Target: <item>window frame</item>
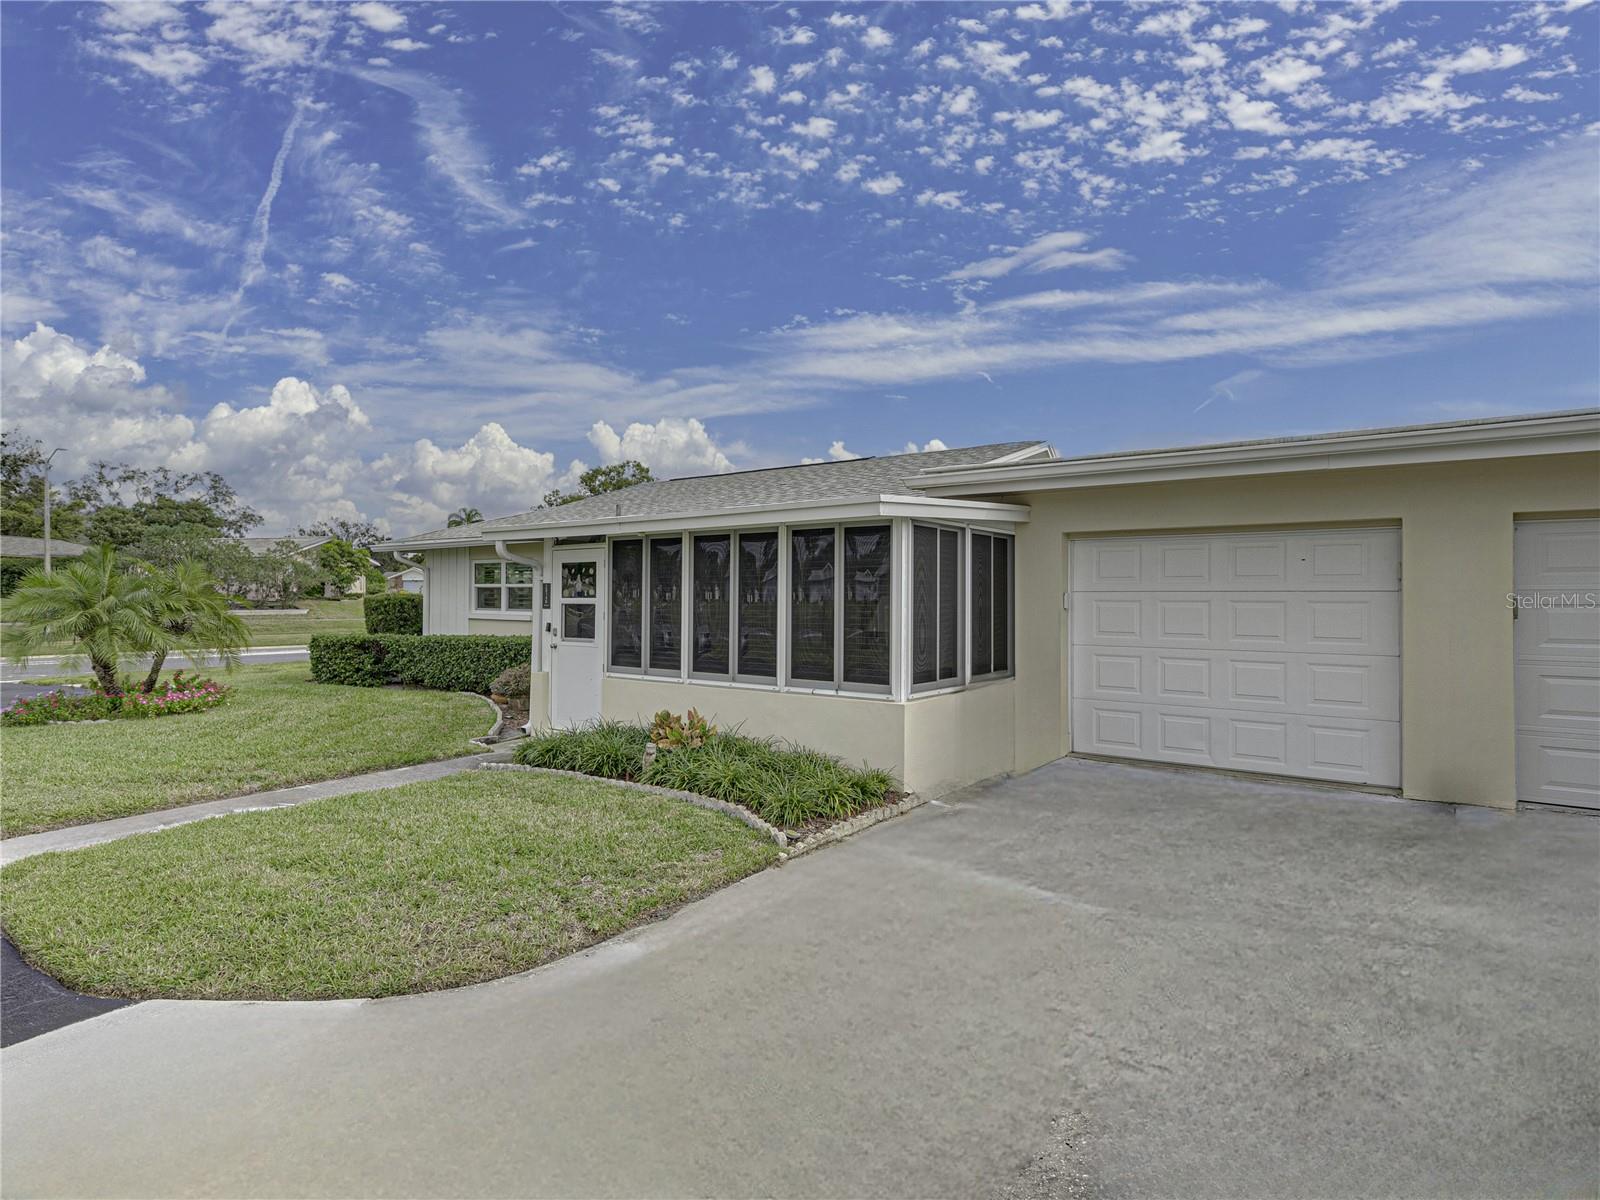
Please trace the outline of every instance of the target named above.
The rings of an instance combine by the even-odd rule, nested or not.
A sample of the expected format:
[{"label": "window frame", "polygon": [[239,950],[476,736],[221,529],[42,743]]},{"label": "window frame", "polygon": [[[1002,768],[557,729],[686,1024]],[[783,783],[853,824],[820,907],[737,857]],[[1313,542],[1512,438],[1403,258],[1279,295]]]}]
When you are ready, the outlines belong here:
[{"label": "window frame", "polygon": [[[908,526],[907,582],[908,594],[905,635],[907,643],[906,669],[909,696],[962,689],[968,682],[970,631],[967,626],[967,614],[970,607],[969,585],[970,569],[969,535],[972,527],[913,519]],[[955,589],[956,618],[954,628],[956,667],[954,675],[938,678],[939,582],[937,560],[933,586],[935,601],[935,679],[919,683],[915,679],[915,662],[909,650],[914,638],[915,596],[910,591],[915,579],[915,535],[918,528],[931,529],[935,534],[936,560],[943,557],[943,534],[954,533],[956,538]]]},{"label": "window frame", "polygon": [[[975,684],[1015,677],[1015,618],[1016,606],[1015,573],[1016,563],[1015,534],[969,525],[965,535],[966,605],[967,618],[964,625],[963,650],[966,684]],[[1005,619],[1006,669],[977,673],[972,670],[971,648],[972,640],[971,616],[976,610],[975,596],[977,583],[973,567],[976,558],[973,543],[978,536],[1007,544],[1005,577],[1006,589]],[[991,548],[990,594],[991,646],[991,663],[993,655],[995,619],[993,553]]]},{"label": "window frame", "polygon": [[[730,682],[778,690],[784,667],[782,645],[786,605],[784,564],[787,530],[779,526],[758,527],[730,531],[732,542],[730,585],[734,600],[730,607]],[[742,624],[739,599],[742,580],[741,576],[743,540],[746,536],[773,538],[776,548],[774,565],[776,578],[773,617],[773,670],[771,675],[759,675],[743,671],[739,649]]]},{"label": "window frame", "polygon": [[[718,681],[731,680],[736,658],[737,607],[736,592],[738,573],[737,557],[738,549],[738,534],[730,530],[702,530],[686,534],[688,559],[685,566],[684,576],[686,587],[688,620],[685,626],[682,642],[687,664],[687,675],[691,680]],[[697,598],[695,572],[695,543],[702,539],[723,539],[728,540],[727,587],[727,670],[720,672],[708,672],[696,670],[693,640],[695,633],[695,607]]]},{"label": "window frame", "polygon": [[[642,674],[648,677],[685,679],[687,614],[690,599],[688,582],[692,547],[689,533],[674,534],[644,535],[643,576],[643,602],[641,606],[642,636]],[[654,606],[654,567],[651,551],[653,544],[675,541],[679,543],[678,596],[678,662],[669,667],[656,664],[652,641],[651,618]]]},{"label": "window frame", "polygon": [[[791,524],[782,532],[780,562],[785,565],[785,588],[780,594],[780,630],[786,652],[783,662],[785,690],[827,694],[844,694],[860,696],[893,696],[900,636],[895,630],[898,589],[895,566],[897,562],[894,520],[888,517],[869,517],[845,521]],[[883,684],[868,684],[844,680],[844,604],[843,600],[845,531],[853,528],[884,528],[890,539],[888,553],[890,572],[887,590],[881,601],[889,613],[889,680]],[[793,568],[792,534],[799,532],[830,530],[833,536],[833,668],[831,681],[795,677],[793,662],[793,619],[792,586],[787,578]]]},{"label": "window frame", "polygon": [[[648,609],[648,539],[643,534],[639,536],[608,538],[605,543],[605,558],[607,566],[607,594],[605,598],[608,618],[608,628],[604,666],[605,673],[637,677],[645,674],[645,665],[648,660],[645,615]],[[619,543],[638,542],[640,549],[640,577],[639,620],[636,631],[639,636],[639,652],[640,662],[639,666],[619,665],[613,662],[616,632],[623,624],[617,620],[614,589],[617,573],[615,567],[615,548]]]},{"label": "window frame", "polygon": [[[469,617],[473,619],[533,620],[538,613],[540,578],[543,574],[542,566],[495,557],[491,558],[469,558]],[[493,588],[499,590],[502,607],[497,609],[479,608],[478,593],[480,588]],[[526,609],[506,607],[512,588],[527,588],[530,593],[530,607]],[[477,580],[477,571],[481,565],[496,565],[500,582],[479,584]],[[508,582],[509,569],[513,566],[527,568],[531,581],[523,585]]]}]

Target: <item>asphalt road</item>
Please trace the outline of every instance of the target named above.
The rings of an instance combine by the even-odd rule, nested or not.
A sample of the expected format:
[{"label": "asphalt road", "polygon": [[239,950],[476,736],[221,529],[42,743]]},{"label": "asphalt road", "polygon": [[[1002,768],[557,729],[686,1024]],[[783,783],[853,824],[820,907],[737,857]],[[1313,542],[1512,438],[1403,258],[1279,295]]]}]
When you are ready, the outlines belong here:
[{"label": "asphalt road", "polygon": [[[62,667],[59,656],[38,656],[30,659],[26,666],[8,661],[0,665],[0,684],[19,684],[31,679],[57,677],[67,673]],[[306,646],[264,647],[244,651],[240,659],[248,664],[307,661],[310,655]],[[166,669],[204,669],[208,664],[194,662],[184,655],[174,654],[166,659]],[[86,666],[80,658],[74,673],[86,671]],[[132,669],[139,663],[128,659],[124,669]],[[209,665],[215,666],[214,658]]]}]

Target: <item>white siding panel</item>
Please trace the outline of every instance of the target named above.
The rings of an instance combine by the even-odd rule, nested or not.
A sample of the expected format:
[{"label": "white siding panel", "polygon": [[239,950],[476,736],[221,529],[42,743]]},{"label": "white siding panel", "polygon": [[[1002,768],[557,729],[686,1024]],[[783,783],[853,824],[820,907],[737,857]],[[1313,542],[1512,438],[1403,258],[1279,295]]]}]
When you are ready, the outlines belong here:
[{"label": "white siding panel", "polygon": [[425,561],[428,575],[424,598],[424,634],[464,634],[468,632],[468,606],[470,590],[471,553],[468,549],[427,551]]},{"label": "white siding panel", "polygon": [[1400,611],[1398,530],[1360,530],[1086,539],[1073,542],[1071,564],[1070,665],[1073,748],[1080,752],[1387,786],[1399,784]]},{"label": "white siding panel", "polygon": [[1520,522],[1515,531],[1515,590],[1519,597],[1536,606],[1517,610],[1514,633],[1518,800],[1600,809],[1600,606],[1600,520]]}]

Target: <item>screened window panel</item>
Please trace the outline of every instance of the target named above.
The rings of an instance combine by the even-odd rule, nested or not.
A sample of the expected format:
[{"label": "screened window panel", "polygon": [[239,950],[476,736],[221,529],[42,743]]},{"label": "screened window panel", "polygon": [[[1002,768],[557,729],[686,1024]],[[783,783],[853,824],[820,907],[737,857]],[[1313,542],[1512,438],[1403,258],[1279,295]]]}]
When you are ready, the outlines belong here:
[{"label": "screened window panel", "polygon": [[891,532],[889,526],[846,527],[842,532],[844,569],[842,678],[847,683],[887,687],[890,678],[891,572]]},{"label": "screened window panel", "polygon": [[531,585],[534,580],[534,567],[530,564],[525,563],[507,562],[505,566],[506,576],[506,583],[513,585]]},{"label": "screened window panel", "polygon": [[501,564],[496,561],[481,561],[474,563],[474,583],[481,585],[498,585],[501,580]]},{"label": "screened window panel", "polygon": [[506,595],[507,609],[514,611],[531,611],[533,607],[533,589],[529,587],[518,587],[514,586],[506,588]]},{"label": "screened window panel", "polygon": [[997,672],[1009,671],[1010,629],[1011,614],[1010,597],[1010,555],[1011,543],[1009,539],[998,537],[992,539],[993,547],[993,662],[992,671]]},{"label": "screened window panel", "polygon": [[738,675],[760,678],[775,678],[777,671],[777,636],[779,573],[779,540],[776,531],[738,535],[738,643],[735,669]]},{"label": "screened window panel", "polygon": [[475,589],[476,593],[475,604],[476,608],[482,610],[499,610],[501,606],[501,590],[499,586],[492,587],[479,587]]},{"label": "screened window panel", "polygon": [[939,530],[938,616],[938,651],[937,678],[942,681],[957,678],[959,674],[959,601],[961,586],[960,536],[955,530]]},{"label": "screened window panel", "polygon": [[655,670],[676,672],[681,667],[681,635],[682,539],[674,537],[649,540],[649,590],[650,602],[649,625],[649,666]]},{"label": "screened window panel", "polygon": [[911,647],[913,684],[933,683],[938,676],[940,621],[939,602],[941,598],[939,570],[940,530],[925,526],[914,526],[913,533],[912,613]]},{"label": "screened window panel", "polygon": [[791,532],[791,618],[790,675],[797,680],[832,682],[834,677],[835,532],[830,528]]},{"label": "screened window panel", "polygon": [[693,538],[693,632],[692,669],[696,672],[725,675],[729,670],[730,628],[730,573],[731,535],[721,534]]},{"label": "screened window panel", "polygon": [[638,540],[614,541],[611,545],[611,666],[629,668],[642,668],[643,586],[643,543]]},{"label": "screened window panel", "polygon": [[993,569],[992,537],[975,533],[972,538],[972,589],[970,631],[971,671],[974,676],[989,674],[992,669],[993,648],[992,607],[993,585]]},{"label": "screened window panel", "polygon": [[593,640],[596,635],[596,605],[589,603],[567,603],[562,606],[563,621],[562,628],[564,638],[578,640]]}]

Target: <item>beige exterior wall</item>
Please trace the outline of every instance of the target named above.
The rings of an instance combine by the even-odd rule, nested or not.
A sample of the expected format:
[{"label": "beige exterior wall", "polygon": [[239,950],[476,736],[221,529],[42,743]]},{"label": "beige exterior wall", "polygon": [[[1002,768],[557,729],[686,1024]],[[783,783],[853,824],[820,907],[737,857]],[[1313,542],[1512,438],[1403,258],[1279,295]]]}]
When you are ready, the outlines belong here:
[{"label": "beige exterior wall", "polygon": [[1017,695],[1015,707],[1015,770],[1028,769],[1069,753],[1067,623],[1062,599],[1068,588],[1068,538],[1125,533],[1394,524],[1402,530],[1402,792],[1413,798],[1502,807],[1515,806],[1512,614],[1505,599],[1512,586],[1512,536],[1514,519],[1542,515],[1587,515],[1600,510],[1600,454],[1572,454],[1445,464],[1061,490],[1006,497],[1031,506],[1031,520],[1017,532]]},{"label": "beige exterior wall", "polygon": [[1011,772],[1015,766],[1014,757],[1017,681],[1010,679],[975,685],[968,690],[915,698],[905,705],[905,759],[908,764],[907,787],[922,794],[937,795],[976,781]]}]

